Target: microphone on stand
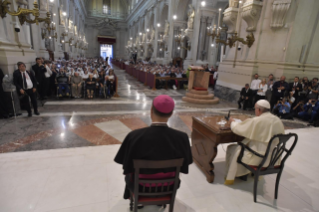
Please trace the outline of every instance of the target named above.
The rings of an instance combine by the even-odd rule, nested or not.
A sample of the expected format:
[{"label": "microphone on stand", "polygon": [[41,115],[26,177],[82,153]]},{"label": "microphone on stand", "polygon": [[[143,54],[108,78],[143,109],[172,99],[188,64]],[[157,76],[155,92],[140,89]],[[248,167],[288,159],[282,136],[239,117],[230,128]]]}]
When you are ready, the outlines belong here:
[{"label": "microphone on stand", "polygon": [[229,116],[225,116],[225,118],[228,122],[229,121],[231,110],[229,110],[228,115]]}]

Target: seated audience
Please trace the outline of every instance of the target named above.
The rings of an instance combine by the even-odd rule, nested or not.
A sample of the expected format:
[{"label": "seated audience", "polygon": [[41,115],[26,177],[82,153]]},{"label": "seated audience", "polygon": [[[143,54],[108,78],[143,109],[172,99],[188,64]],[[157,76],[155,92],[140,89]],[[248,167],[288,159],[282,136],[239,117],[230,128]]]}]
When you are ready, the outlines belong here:
[{"label": "seated audience", "polygon": [[75,72],[74,76],[71,79],[72,96],[75,98],[81,98],[81,96],[82,84],[83,80],[81,76],[80,77],[78,72]]},{"label": "seated audience", "polygon": [[298,116],[304,120],[307,121],[309,121],[309,123],[313,123],[317,117],[319,110],[319,101],[314,99],[310,99],[304,106],[303,111],[298,113]]},{"label": "seated audience", "polygon": [[241,109],[241,104],[243,101],[243,110],[247,110],[246,109],[251,107],[251,99],[253,95],[253,93],[251,89],[249,88],[249,84],[246,84],[244,88],[243,87],[240,93],[240,97],[238,101],[238,109]]},{"label": "seated audience", "polygon": [[58,96],[61,97],[63,96],[63,91],[64,91],[66,96],[68,96],[70,95],[69,82],[69,78],[65,72],[64,68],[60,68],[60,70],[56,77],[56,81],[58,88]]},{"label": "seated audience", "polygon": [[[180,158],[184,158],[184,162],[181,168],[181,172],[188,175],[188,167],[193,161],[188,137],[186,133],[178,131],[168,126],[167,123],[173,113],[174,107],[174,100],[170,97],[166,95],[160,95],[153,100],[151,111],[151,118],[152,122],[151,126],[133,131],[128,134],[124,140],[114,160],[118,163],[123,165],[123,167],[125,178],[126,186],[124,194],[124,199],[130,199],[130,194],[134,189],[134,170],[133,161],[134,159],[153,160],[167,160]],[[174,170],[169,169],[164,170],[158,169],[148,169],[146,170],[142,170],[141,174],[147,174],[147,177],[154,178],[163,178],[171,176],[174,174]]]},{"label": "seated audience", "polygon": [[93,73],[91,73],[90,72],[89,77],[86,81],[86,85],[87,95],[89,99],[93,99],[94,92],[96,88],[96,80],[93,76]]}]

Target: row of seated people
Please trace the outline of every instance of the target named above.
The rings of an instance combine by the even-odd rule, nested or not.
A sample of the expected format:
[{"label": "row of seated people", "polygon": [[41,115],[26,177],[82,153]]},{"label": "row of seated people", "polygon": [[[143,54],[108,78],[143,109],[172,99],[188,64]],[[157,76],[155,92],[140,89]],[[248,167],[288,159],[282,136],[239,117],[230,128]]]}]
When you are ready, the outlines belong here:
[{"label": "row of seated people", "polygon": [[[167,65],[156,64],[150,63],[146,63],[141,61],[134,65],[133,66],[135,69],[156,75],[156,77],[161,77],[161,79],[156,79],[156,88],[159,89],[166,88],[166,86],[175,90],[184,88],[185,87],[183,86],[188,84],[188,70],[183,70],[183,69],[169,64]],[[176,80],[179,79],[183,79],[181,78],[185,78],[185,80]]]},{"label": "row of seated people", "polygon": [[113,96],[116,86],[115,78],[113,69],[110,69],[107,75],[102,71],[96,76],[92,73],[88,74],[88,78],[83,78],[80,73],[76,71],[71,75],[67,75],[64,68],[60,68],[59,72],[56,76],[56,82],[58,90],[58,97],[62,97],[64,93],[67,97],[70,95],[70,89],[71,87],[72,96],[75,98],[82,98],[82,87],[87,98],[92,99],[96,96],[106,98],[110,98]]},{"label": "row of seated people", "polygon": [[264,78],[257,87],[259,88],[256,93],[247,83],[241,91],[240,96],[238,103],[239,109],[241,108],[241,104],[243,104],[243,109],[252,108],[255,102],[261,99],[266,99],[272,103],[272,112],[277,115],[281,118],[286,119],[293,119],[293,117],[297,117],[309,122],[314,125],[317,119],[318,121],[319,100],[318,102],[319,95],[319,91],[318,78],[313,78],[312,82],[305,77],[300,83],[299,77],[295,77],[293,82],[289,83],[285,82],[285,78],[283,75],[280,80],[276,82],[270,84],[269,88],[267,88],[267,84]]},{"label": "row of seated people", "polygon": [[106,61],[100,58],[94,58],[88,59],[84,58],[80,58],[68,60],[61,60],[61,59],[53,61],[47,60],[45,62],[44,58],[38,57],[40,58],[36,58],[36,64],[32,66],[31,70],[34,74],[37,81],[37,84],[39,96],[42,100],[53,94],[56,94],[56,87],[55,85],[56,81],[56,77],[59,72],[59,68],[63,67],[67,76],[73,76],[76,71],[84,78],[82,79],[87,79],[89,74],[93,73],[95,78],[100,78],[99,73],[103,71],[105,75],[109,73],[108,72],[111,68]]}]

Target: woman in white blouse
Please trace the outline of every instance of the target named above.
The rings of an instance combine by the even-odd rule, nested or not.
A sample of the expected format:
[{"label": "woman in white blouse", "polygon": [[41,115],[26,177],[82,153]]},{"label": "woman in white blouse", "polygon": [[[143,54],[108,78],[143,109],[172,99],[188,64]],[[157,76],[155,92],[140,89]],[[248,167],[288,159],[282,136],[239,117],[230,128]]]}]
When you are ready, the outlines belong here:
[{"label": "woman in white blouse", "polygon": [[256,102],[261,99],[265,99],[266,94],[268,87],[266,81],[266,79],[262,79],[262,80],[258,87],[257,96],[255,102]]}]

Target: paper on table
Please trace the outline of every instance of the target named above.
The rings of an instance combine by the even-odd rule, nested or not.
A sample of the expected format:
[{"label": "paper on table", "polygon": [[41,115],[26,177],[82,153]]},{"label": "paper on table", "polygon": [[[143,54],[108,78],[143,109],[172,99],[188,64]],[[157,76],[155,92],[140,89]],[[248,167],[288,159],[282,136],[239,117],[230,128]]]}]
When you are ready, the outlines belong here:
[{"label": "paper on table", "polygon": [[242,122],[242,120],[234,118],[234,121],[240,123]]}]

